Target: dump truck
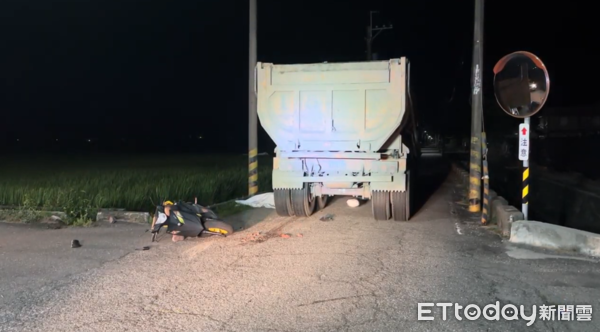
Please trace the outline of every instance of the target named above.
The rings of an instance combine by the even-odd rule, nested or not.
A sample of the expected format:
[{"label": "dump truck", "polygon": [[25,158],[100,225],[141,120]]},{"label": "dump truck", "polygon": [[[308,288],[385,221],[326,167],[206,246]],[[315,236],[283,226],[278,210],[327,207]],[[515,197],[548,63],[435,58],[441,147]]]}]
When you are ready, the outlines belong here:
[{"label": "dump truck", "polygon": [[255,91],[257,98],[257,112],[261,125],[276,145],[273,163],[272,180],[276,213],[281,216],[307,217],[324,208],[329,198],[336,195],[350,196],[370,201],[374,219],[405,221],[411,218],[416,160],[419,155],[416,122],[410,88],[410,64],[406,57],[384,61],[374,61],[335,63],[279,64],[258,62],[255,71]]}]

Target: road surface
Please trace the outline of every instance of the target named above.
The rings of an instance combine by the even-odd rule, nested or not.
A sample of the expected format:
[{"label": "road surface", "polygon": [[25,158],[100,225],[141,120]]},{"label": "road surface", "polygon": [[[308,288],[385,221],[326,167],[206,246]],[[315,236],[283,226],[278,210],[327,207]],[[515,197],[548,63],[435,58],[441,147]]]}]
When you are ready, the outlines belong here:
[{"label": "road surface", "polygon": [[[203,238],[174,243],[166,237],[146,251],[134,251],[136,247],[149,244],[149,235],[143,226],[127,225],[102,226],[91,229],[48,230],[0,224],[0,331],[331,331],[499,331],[520,330],[543,331],[599,331],[599,312],[592,312],[592,321],[543,321],[538,318],[529,328],[525,319],[489,321],[481,318],[470,322],[460,310],[461,321],[455,318],[454,307],[448,309],[448,319],[444,321],[439,307],[433,309],[431,321],[418,321],[418,303],[457,303],[461,305],[513,304],[526,306],[525,314],[530,315],[532,305],[593,305],[593,310],[600,310],[600,265],[592,259],[510,246],[493,233],[462,217],[453,182],[448,180],[436,189],[410,222],[373,221],[369,203],[354,209],[346,206],[344,199],[337,199],[325,210],[305,219],[278,217],[270,210],[253,210],[240,219],[248,228],[226,238]],[[77,235],[84,247],[71,250],[69,243]],[[335,216],[330,222],[319,220],[326,212]],[[430,174],[425,176],[433,184],[437,178]]]}]

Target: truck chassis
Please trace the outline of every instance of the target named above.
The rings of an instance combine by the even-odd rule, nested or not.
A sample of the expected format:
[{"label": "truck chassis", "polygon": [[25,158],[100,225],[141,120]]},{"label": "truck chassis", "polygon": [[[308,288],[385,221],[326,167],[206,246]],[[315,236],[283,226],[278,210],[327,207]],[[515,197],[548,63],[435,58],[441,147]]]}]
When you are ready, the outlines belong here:
[{"label": "truck chassis", "polygon": [[[290,216],[307,217],[325,208],[329,199],[334,196],[349,196],[371,201],[372,214],[375,220],[387,220],[391,218],[397,221],[406,221],[410,219],[412,210],[411,185],[413,178],[410,171],[407,167],[408,148],[402,144],[402,150],[395,150],[384,153],[338,152],[279,152],[274,159],[273,174],[274,199],[277,213],[281,216]],[[299,169],[303,171],[293,171]]]}]

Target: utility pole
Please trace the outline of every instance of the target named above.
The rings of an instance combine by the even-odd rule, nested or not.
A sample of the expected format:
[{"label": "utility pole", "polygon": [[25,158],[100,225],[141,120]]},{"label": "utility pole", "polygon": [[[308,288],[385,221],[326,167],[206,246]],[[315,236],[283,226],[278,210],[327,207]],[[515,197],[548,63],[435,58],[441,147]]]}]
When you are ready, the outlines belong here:
[{"label": "utility pole", "polygon": [[484,0],[475,0],[474,27],[472,78],[472,103],[471,134],[470,157],[470,164],[469,209],[470,212],[480,212],[481,208],[481,186],[482,174],[481,170],[482,158],[482,144],[481,146],[483,113],[482,104],[482,92],[483,36],[484,10]]},{"label": "utility pole", "polygon": [[[380,13],[377,11],[370,11],[369,16],[370,17],[369,26],[367,26],[367,37],[365,38],[367,51],[366,50],[367,55],[367,59],[368,61],[372,60],[372,43],[375,38],[384,30],[388,30],[393,29],[393,25],[388,26],[390,27],[385,26],[385,25],[381,27],[377,26],[373,27],[373,14],[376,13]],[[373,33],[375,30],[377,34],[373,35]]]},{"label": "utility pole", "polygon": [[248,159],[249,166],[248,171],[248,192],[249,196],[255,195],[258,191],[258,174],[257,125],[258,121],[257,112],[257,100],[255,92],[255,69],[257,61],[257,0],[250,0],[249,13],[249,84],[248,88],[249,104],[249,116]]}]

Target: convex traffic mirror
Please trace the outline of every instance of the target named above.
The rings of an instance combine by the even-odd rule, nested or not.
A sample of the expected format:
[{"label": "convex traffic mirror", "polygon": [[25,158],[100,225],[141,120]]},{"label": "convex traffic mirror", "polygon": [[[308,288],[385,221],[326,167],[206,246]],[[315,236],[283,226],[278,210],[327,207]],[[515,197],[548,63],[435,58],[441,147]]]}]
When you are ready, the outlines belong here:
[{"label": "convex traffic mirror", "polygon": [[536,56],[529,52],[523,51],[519,51],[507,55],[500,59],[494,68],[494,89],[497,102],[504,111],[511,116],[517,118],[523,118],[530,117],[538,112],[543,106],[547,99],[549,91],[550,83],[548,72],[543,62]]}]

